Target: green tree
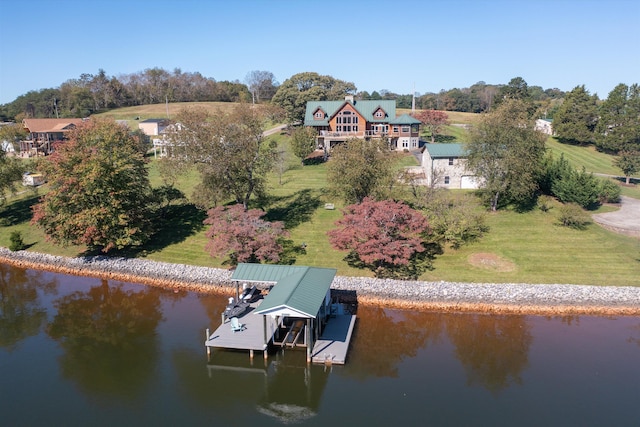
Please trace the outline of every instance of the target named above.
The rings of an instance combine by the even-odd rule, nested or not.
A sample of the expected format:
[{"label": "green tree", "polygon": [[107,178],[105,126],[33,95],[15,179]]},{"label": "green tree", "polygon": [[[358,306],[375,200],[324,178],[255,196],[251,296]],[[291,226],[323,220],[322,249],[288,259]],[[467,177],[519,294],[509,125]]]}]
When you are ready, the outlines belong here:
[{"label": "green tree", "polygon": [[575,203],[584,208],[589,208],[595,206],[599,203],[600,180],[591,173],[587,173],[584,168],[579,171],[572,168],[569,172],[553,181],[551,188],[554,195],[563,203]]},{"label": "green tree", "polygon": [[529,115],[527,102],[515,99],[506,99],[494,111],[483,116],[479,123],[471,130],[471,143],[467,144],[468,163],[466,167],[482,180],[481,192],[485,197],[492,211],[496,211],[501,200],[518,203],[530,200],[538,189],[538,182],[542,169],[542,160],[544,156],[546,135],[534,130],[534,125]]},{"label": "green tree", "polygon": [[480,211],[477,199],[470,194],[457,194],[442,188],[427,188],[423,196],[415,202],[425,214],[430,226],[431,236],[432,241],[448,245],[454,249],[458,249],[465,244],[475,241],[488,231],[488,227],[485,223],[485,213]]},{"label": "green tree", "polygon": [[598,121],[597,96],[589,94],[584,85],[575,88],[567,94],[563,102],[554,114],[553,129],[558,138],[561,142],[580,145],[589,144],[594,141],[594,131]]},{"label": "green tree", "polygon": [[51,189],[34,208],[32,223],[43,229],[48,238],[57,244],[66,245],[70,244],[87,245],[89,249],[100,249],[104,252],[143,244],[151,235],[152,216],[151,207],[151,190],[144,158],[136,148],[136,143],[127,129],[111,120],[92,119],[71,132],[69,141],[58,145],[54,153],[42,165]]},{"label": "green tree", "polygon": [[230,113],[219,112],[211,113],[203,109],[188,109],[180,112],[177,120],[179,124],[169,135],[170,140],[174,146],[175,155],[170,160],[196,165],[202,179],[195,191],[210,197],[206,200],[200,199],[202,206],[208,208],[231,197],[246,210],[252,195],[261,196],[265,194],[266,175],[272,166],[276,150],[263,136],[271,112],[265,108],[252,108],[251,104],[243,103],[234,108]]},{"label": "green tree", "polygon": [[510,80],[508,84],[504,86],[501,86],[496,97],[495,101],[496,105],[500,104],[506,99],[516,99],[524,101],[530,104],[532,97],[531,92],[526,81],[521,77],[515,77]]},{"label": "green tree", "polygon": [[622,150],[631,151],[640,151],[640,86],[636,84],[629,86],[620,83],[610,92],[608,98],[599,106],[599,119],[595,131],[595,143],[599,150],[616,153]]},{"label": "green tree", "polygon": [[306,158],[315,151],[316,145],[316,140],[317,132],[311,127],[302,126],[304,127],[299,127],[293,130],[291,134],[290,144],[294,155],[300,159],[303,165]]},{"label": "green tree", "polygon": [[634,174],[640,172],[640,151],[623,151],[619,153],[619,157],[615,161],[615,166],[621,169],[625,176],[627,185],[630,184],[630,177]]},{"label": "green tree", "polygon": [[8,191],[15,192],[15,183],[21,179],[22,174],[24,171],[24,166],[18,159],[8,156],[4,150],[0,148],[0,206],[4,204],[6,200],[6,194]]},{"label": "green tree", "polygon": [[331,193],[343,199],[348,203],[361,203],[367,196],[379,200],[387,197],[396,180],[396,173],[394,167],[394,161],[396,154],[388,150],[386,143],[379,139],[366,140],[353,138],[332,149],[331,156],[328,164],[327,179]]},{"label": "green tree", "polygon": [[343,99],[346,94],[355,94],[356,88],[353,83],[336,79],[330,76],[320,75],[314,72],[302,72],[294,75],[282,83],[273,97],[272,102],[286,110],[289,123],[303,122],[307,102],[317,100],[336,100]]}]

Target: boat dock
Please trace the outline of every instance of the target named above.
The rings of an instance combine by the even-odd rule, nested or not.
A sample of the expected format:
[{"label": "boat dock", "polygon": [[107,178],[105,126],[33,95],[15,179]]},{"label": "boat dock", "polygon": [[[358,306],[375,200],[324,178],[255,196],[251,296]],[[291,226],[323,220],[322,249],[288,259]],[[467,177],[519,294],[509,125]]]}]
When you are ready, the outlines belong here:
[{"label": "boat dock", "polygon": [[[210,361],[212,348],[249,350],[251,360],[256,350],[263,352],[263,356],[267,360],[269,347],[306,347],[307,363],[344,364],[355,323],[356,316],[344,313],[342,304],[331,303],[331,293],[330,286],[337,270],[314,267],[251,264],[240,263],[232,276],[232,280],[236,281],[236,298],[229,298],[229,304],[222,315],[222,323],[212,334],[207,328],[205,344]],[[242,296],[238,288],[241,281],[243,290]]]},{"label": "boat dock", "polygon": [[315,344],[312,351],[312,363],[337,364],[345,364],[346,357],[355,324],[356,315],[342,314],[329,319],[320,338]]}]

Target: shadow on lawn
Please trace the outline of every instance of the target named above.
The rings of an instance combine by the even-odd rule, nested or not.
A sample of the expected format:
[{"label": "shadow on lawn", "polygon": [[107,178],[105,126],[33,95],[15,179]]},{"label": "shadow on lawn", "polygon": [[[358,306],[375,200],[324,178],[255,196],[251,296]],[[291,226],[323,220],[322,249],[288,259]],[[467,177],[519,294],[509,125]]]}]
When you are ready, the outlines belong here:
[{"label": "shadow on lawn", "polygon": [[176,204],[166,208],[164,215],[156,220],[156,231],[151,239],[141,248],[130,248],[119,251],[113,251],[112,255],[117,256],[135,257],[141,255],[145,255],[159,251],[168,246],[181,242],[200,231],[206,226],[202,223],[206,217],[206,212],[199,209],[193,204]]},{"label": "shadow on lawn", "polygon": [[268,209],[264,218],[266,221],[283,221],[286,229],[290,229],[310,220],[315,211],[320,207],[322,203],[319,196],[313,194],[313,190],[305,189],[297,192],[290,196],[275,198],[270,198],[268,205],[279,205]]},{"label": "shadow on lawn", "polygon": [[8,226],[13,226],[30,221],[33,215],[32,206],[38,203],[40,195],[35,195],[32,197],[26,198],[12,203],[5,206],[4,209],[0,208],[0,215],[3,225]]}]

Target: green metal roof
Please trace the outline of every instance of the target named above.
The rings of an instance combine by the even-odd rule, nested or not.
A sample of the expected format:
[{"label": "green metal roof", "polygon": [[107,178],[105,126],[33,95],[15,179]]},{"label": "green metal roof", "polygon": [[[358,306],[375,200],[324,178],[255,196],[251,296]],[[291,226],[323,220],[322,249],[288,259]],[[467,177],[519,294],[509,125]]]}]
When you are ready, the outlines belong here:
[{"label": "green metal roof", "polygon": [[232,276],[232,280],[274,282],[276,283],[254,313],[261,314],[281,308],[289,308],[310,317],[316,316],[330,287],[337,270],[336,269],[299,266],[290,266],[255,264],[239,264]]},{"label": "green metal roof", "polygon": [[[306,107],[304,122],[304,126],[327,126],[329,121],[345,103],[349,103],[364,117],[367,122],[372,122],[387,123],[396,117],[396,100],[358,100],[352,101],[342,100],[340,101],[308,101]],[[382,108],[388,116],[381,119],[374,118],[373,114],[378,108]],[[325,114],[324,120],[316,120],[313,115],[319,107]]]},{"label": "green metal roof", "polygon": [[461,157],[466,157],[465,149],[465,145],[460,143],[438,143],[436,144],[426,144],[425,147],[429,154],[431,158],[438,158]]},{"label": "green metal roof", "polygon": [[246,263],[239,263],[232,275],[231,280],[237,281],[258,282],[269,282],[273,283],[278,282],[281,278],[292,274],[298,271],[308,268],[304,266],[274,265],[268,264]]},{"label": "green metal roof", "polygon": [[397,117],[389,122],[390,124],[395,125],[408,125],[419,124],[422,122],[421,121],[407,114],[402,114],[401,116]]}]

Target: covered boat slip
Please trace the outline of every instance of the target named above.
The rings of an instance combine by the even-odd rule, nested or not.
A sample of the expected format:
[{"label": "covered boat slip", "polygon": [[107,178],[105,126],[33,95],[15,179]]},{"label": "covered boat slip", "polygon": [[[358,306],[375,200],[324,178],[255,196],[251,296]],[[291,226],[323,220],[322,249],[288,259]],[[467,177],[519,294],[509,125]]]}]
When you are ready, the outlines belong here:
[{"label": "covered boat slip", "polygon": [[220,348],[248,350],[252,358],[255,350],[263,351],[265,360],[270,346],[291,347],[307,347],[307,362],[344,364],[356,317],[337,312],[331,303],[330,286],[336,273],[335,269],[308,267],[253,264],[239,264],[231,278],[237,283],[237,296],[241,282],[246,289],[249,282],[269,291],[263,298],[261,293],[237,319],[223,316],[223,323],[211,334],[208,329],[205,344],[209,357],[212,348]]}]

